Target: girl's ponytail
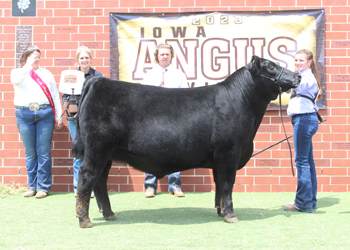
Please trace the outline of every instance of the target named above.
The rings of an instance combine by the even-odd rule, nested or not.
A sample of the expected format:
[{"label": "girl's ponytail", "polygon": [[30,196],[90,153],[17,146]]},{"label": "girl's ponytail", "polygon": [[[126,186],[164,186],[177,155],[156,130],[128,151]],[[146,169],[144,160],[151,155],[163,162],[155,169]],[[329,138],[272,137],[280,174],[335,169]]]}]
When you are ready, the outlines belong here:
[{"label": "girl's ponytail", "polygon": [[318,95],[316,100],[320,100],[322,97],[322,90],[318,73],[315,63],[313,58],[314,58],[313,54],[310,50],[306,49],[301,49],[303,50],[299,50],[296,54],[305,54],[307,57],[308,62],[310,59],[311,61],[311,63],[310,68],[316,79],[318,87]]}]

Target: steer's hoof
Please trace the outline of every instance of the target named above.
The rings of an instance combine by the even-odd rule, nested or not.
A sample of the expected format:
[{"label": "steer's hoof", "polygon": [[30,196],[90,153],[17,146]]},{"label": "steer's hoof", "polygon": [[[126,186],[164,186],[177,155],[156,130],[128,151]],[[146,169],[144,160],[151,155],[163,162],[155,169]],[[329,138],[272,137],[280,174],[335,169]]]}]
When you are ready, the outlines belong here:
[{"label": "steer's hoof", "polygon": [[237,217],[236,216],[232,217],[225,216],[224,219],[225,217],[225,222],[232,223],[238,223],[239,221]]},{"label": "steer's hoof", "polygon": [[93,225],[90,220],[85,220],[87,221],[80,221],[79,223],[81,228],[89,228],[93,227]]},{"label": "steer's hoof", "polygon": [[108,221],[116,221],[117,219],[117,218],[114,214],[112,215],[104,218]]},{"label": "steer's hoof", "polygon": [[218,216],[223,217],[224,217],[224,213],[222,212],[221,208],[217,208],[217,212]]}]

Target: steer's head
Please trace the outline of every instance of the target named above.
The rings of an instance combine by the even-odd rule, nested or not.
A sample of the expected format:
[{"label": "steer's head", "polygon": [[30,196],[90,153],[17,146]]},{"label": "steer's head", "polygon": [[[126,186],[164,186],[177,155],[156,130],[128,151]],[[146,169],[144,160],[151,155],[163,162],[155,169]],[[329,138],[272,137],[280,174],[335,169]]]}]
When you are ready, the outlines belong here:
[{"label": "steer's head", "polygon": [[270,81],[275,84],[277,87],[281,88],[282,92],[284,92],[292,88],[296,88],[299,84],[301,80],[301,76],[300,75],[278,65],[273,62],[266,59],[261,58],[257,56],[253,56],[251,62],[246,66],[250,73],[256,77],[260,77],[266,81]]}]

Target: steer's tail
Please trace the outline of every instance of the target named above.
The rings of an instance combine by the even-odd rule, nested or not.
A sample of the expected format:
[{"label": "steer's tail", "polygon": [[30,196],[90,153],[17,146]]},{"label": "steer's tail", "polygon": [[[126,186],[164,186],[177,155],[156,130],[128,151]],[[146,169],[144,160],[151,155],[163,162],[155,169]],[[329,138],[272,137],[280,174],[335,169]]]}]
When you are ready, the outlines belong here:
[{"label": "steer's tail", "polygon": [[88,94],[91,87],[96,80],[102,78],[98,76],[91,76],[93,77],[88,77],[84,83],[78,109],[76,116],[76,136],[73,143],[72,150],[73,156],[78,159],[83,159],[85,148],[85,146],[81,136],[80,124],[87,121],[83,120],[85,119],[80,119],[80,114],[84,108],[84,100]]}]

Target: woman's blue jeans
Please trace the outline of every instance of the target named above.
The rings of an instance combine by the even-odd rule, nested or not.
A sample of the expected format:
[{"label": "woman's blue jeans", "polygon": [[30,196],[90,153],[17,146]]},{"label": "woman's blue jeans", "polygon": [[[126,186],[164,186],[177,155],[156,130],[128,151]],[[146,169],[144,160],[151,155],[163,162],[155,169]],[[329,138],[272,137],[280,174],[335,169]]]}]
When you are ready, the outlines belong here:
[{"label": "woman's blue jeans", "polygon": [[50,192],[51,188],[52,175],[51,148],[52,137],[55,124],[55,120],[52,108],[48,105],[47,108],[42,108],[37,111],[31,111],[25,108],[15,109],[16,121],[19,132],[23,142],[26,156],[26,167],[28,175],[28,189],[39,191]]},{"label": "woman's blue jeans", "polygon": [[317,208],[317,201],[316,197],[317,193],[317,181],[315,165],[313,155],[312,136],[317,132],[318,128],[318,121],[316,113],[308,113],[306,114],[300,114],[292,116],[292,122],[294,130],[293,132],[293,136],[295,155],[295,163],[297,168],[298,176],[298,181],[295,202],[295,206],[299,211],[313,212],[313,209]]},{"label": "woman's blue jeans", "polygon": [[[73,182],[74,192],[76,192],[77,187],[78,183],[79,169],[82,162],[82,159],[80,159],[74,158],[73,163],[73,167],[74,177]],[[69,121],[69,129],[73,142],[76,136],[76,121]]]}]

